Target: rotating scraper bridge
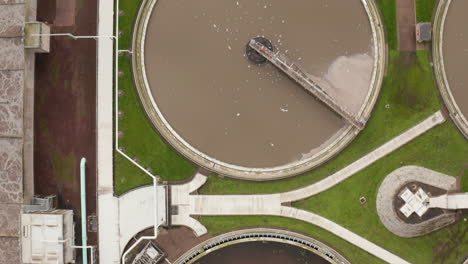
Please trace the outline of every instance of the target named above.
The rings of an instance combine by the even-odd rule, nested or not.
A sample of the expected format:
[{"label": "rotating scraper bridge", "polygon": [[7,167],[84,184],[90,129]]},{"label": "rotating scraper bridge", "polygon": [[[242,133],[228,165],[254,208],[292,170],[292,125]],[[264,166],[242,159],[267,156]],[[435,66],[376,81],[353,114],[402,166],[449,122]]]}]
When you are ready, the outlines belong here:
[{"label": "rotating scraper bridge", "polygon": [[365,124],[365,120],[358,120],[355,115],[352,114],[344,108],[342,107],[315,82],[308,76],[309,75],[283,53],[273,51],[256,39],[251,39],[248,45],[273,65],[282,71],[292,79],[302,86],[308,93],[314,96],[323,103],[351,124],[360,130],[364,128]]}]

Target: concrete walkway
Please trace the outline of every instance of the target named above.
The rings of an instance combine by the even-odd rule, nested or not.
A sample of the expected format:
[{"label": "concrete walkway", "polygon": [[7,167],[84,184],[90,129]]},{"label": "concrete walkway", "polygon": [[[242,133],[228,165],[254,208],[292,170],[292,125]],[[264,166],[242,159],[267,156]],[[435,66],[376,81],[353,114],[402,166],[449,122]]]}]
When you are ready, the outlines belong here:
[{"label": "concrete walkway", "polygon": [[320,227],[328,231],[383,260],[392,263],[409,263],[404,260],[373,243],[329,220],[313,213],[295,208],[281,205],[285,203],[304,199],[324,191],[345,180],[356,173],[437,125],[443,123],[445,119],[440,110],[417,125],[391,140],[367,155],[334,174],[310,186],[290,192],[264,195],[201,195],[191,194],[204,184],[207,178],[198,173],[191,182],[181,185],[175,185],[171,187],[171,205],[178,208],[177,214],[172,216],[172,224],[186,226],[193,229],[197,236],[204,235],[207,231],[205,227],[190,216],[210,215],[214,216],[227,215],[263,215],[280,216],[303,221]]},{"label": "concrete walkway", "polygon": [[436,197],[431,197],[429,200],[429,207],[432,208],[439,208],[452,210],[467,209],[468,209],[468,193],[458,193],[456,194],[449,194],[443,195]]},{"label": "concrete walkway", "polygon": [[[152,227],[161,225],[166,223],[166,206],[161,206],[166,204],[166,186],[162,186],[158,185],[156,191],[154,185],[138,188],[126,193],[118,198],[119,218],[119,235],[120,253],[121,255],[127,244],[135,235],[141,231]],[[155,197],[157,197],[157,207],[155,201]],[[154,221],[156,217],[158,221]]]},{"label": "concrete walkway", "polygon": [[[116,264],[120,262],[119,210],[118,199],[113,194],[113,105],[112,101],[113,95],[113,40],[106,38],[101,38],[97,41],[98,51],[97,98],[97,184],[99,231],[99,259],[100,263]],[[113,20],[114,1],[99,0],[99,12],[98,35],[113,35]]]},{"label": "concrete walkway", "polygon": [[422,122],[389,141],[346,167],[318,182],[303,188],[281,194],[281,202],[283,203],[301,200],[319,193],[331,188],[341,182],[392,152],[434,127],[444,122],[445,118],[440,111],[438,111]]},{"label": "concrete walkway", "polygon": [[398,44],[399,50],[407,51],[411,51],[416,49],[416,44],[415,25],[416,21],[415,12],[415,5],[414,0],[397,0],[396,3],[397,7],[396,14],[397,12],[398,35],[398,39],[399,43]]},{"label": "concrete walkway", "polygon": [[[197,236],[201,236],[207,232],[206,228],[199,222],[189,216],[194,215],[210,215],[214,216],[227,215],[268,215],[285,217],[303,221],[317,226],[332,233],[389,263],[408,263],[408,262],[382,248],[362,237],[325,218],[310,212],[291,207],[281,205],[280,194],[273,194],[271,195],[188,195],[186,201],[183,201],[183,205],[178,205],[178,215],[174,215],[172,218],[173,225],[183,225],[192,228]],[[179,186],[172,186],[173,197],[181,197],[180,193],[181,189],[177,188]],[[206,181],[206,177],[199,175],[195,180],[200,182],[202,176]],[[173,200],[172,205],[175,205]]]}]

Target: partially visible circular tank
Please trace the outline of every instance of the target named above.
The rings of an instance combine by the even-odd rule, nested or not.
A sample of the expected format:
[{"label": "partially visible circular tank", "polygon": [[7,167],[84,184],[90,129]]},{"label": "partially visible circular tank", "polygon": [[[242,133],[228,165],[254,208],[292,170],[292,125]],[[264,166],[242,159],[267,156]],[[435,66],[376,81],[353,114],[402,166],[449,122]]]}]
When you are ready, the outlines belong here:
[{"label": "partially visible circular tank", "polygon": [[337,251],[325,244],[315,239],[296,233],[279,229],[258,228],[241,230],[222,234],[201,243],[193,248],[177,259],[174,263],[179,264],[202,263],[210,264],[213,263],[246,263],[265,264],[294,263],[300,264],[305,263],[312,263],[323,264],[327,263],[338,264],[350,264],[350,262]]},{"label": "partially visible circular tank", "polygon": [[452,119],[457,126],[468,140],[468,75],[466,74],[468,66],[468,32],[466,10],[468,10],[468,1],[462,0],[440,0],[438,6],[433,28],[434,33],[433,48],[435,76],[442,96]]}]

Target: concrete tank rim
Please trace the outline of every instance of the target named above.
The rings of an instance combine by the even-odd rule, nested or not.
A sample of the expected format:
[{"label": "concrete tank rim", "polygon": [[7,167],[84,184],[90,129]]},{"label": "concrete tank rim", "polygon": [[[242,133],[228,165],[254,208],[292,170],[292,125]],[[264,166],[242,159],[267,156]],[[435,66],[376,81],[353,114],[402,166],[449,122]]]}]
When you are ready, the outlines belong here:
[{"label": "concrete tank rim", "polygon": [[439,90],[451,118],[462,134],[468,139],[468,117],[464,116],[455,100],[451,91],[445,68],[443,46],[445,24],[447,16],[452,0],[440,0],[438,4],[433,24],[433,44],[432,51],[433,55],[434,73]]},{"label": "concrete tank rim", "polygon": [[[282,243],[288,244],[305,249],[321,257],[331,263],[351,264],[351,262],[335,249],[321,241],[307,235],[291,231],[278,228],[248,228],[228,232],[221,234],[200,243],[186,252],[173,263],[177,264],[181,263],[198,250],[200,250],[205,246],[216,241],[239,235],[256,234],[260,233],[269,234],[275,234],[293,237],[294,238],[307,241],[316,245],[324,249],[335,256],[335,259],[340,260],[340,262],[332,262],[323,252],[316,250],[314,251],[306,247],[300,243],[283,239],[277,239],[265,237],[249,238],[245,238],[234,241],[230,241],[217,246],[216,250],[236,244],[239,244],[249,242],[257,242],[264,241]],[[191,263],[212,252],[213,251],[206,251],[186,263]]]},{"label": "concrete tank rim", "polygon": [[[176,133],[161,113],[152,95],[146,75],[144,49],[147,27],[157,0],[143,0],[136,21],[133,34],[132,47],[133,51],[132,62],[133,76],[139,97],[147,116],[160,135],[179,153],[192,162],[211,171],[232,178],[254,181],[276,180],[299,175],[319,166],[334,157],[350,144],[360,131],[349,124],[338,131],[339,135],[334,140],[311,157],[295,162],[279,166],[264,168],[245,167],[231,164],[210,157],[192,146]],[[372,31],[374,64],[370,87],[369,91],[358,114],[360,119],[368,120],[378,97],[386,67],[386,51],[385,36],[381,17],[374,0],[360,0],[367,14]]]}]

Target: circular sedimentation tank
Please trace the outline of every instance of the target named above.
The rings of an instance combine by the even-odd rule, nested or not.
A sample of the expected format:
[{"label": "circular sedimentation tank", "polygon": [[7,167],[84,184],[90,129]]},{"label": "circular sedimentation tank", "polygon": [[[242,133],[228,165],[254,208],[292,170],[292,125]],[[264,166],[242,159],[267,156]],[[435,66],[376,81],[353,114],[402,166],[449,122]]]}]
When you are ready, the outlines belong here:
[{"label": "circular sedimentation tank", "polygon": [[134,33],[134,46],[133,67],[138,91],[146,113],[157,129],[174,148],[194,162],[217,173],[232,177],[253,180],[277,179],[298,174],[319,165],[335,155],[350,143],[359,131],[274,66],[249,51],[247,42],[256,37],[261,37],[267,47],[283,54],[296,63],[339,104],[361,120],[368,120],[379,91],[385,64],[383,30],[373,1],[367,0],[342,1],[338,0],[303,1],[294,3],[279,0],[231,1],[145,0],[142,5]]},{"label": "circular sedimentation tank", "polygon": [[434,62],[436,77],[441,93],[450,115],[461,132],[468,138],[468,76],[465,71],[468,67],[468,27],[465,26],[468,21],[466,14],[466,10],[468,10],[468,2],[463,0],[440,0],[434,23],[434,44],[433,48]]}]

